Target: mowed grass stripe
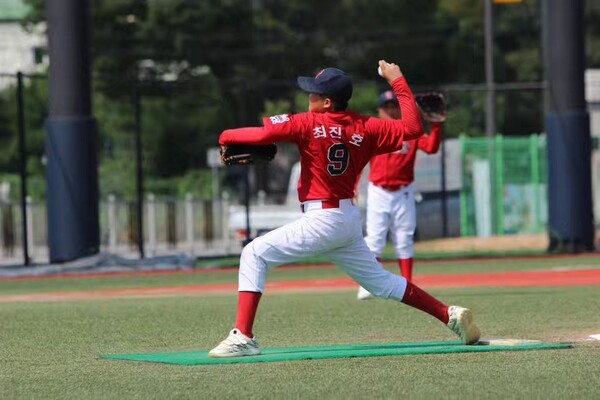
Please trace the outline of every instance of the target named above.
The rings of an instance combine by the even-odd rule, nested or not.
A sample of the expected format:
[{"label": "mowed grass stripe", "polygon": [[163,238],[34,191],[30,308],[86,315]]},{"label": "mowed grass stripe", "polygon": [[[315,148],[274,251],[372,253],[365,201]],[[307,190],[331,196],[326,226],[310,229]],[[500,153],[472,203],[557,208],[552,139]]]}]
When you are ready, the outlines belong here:
[{"label": "mowed grass stripe", "polygon": [[[536,339],[548,342],[578,341],[574,349],[508,353],[419,355],[410,357],[383,357],[219,366],[208,368],[183,368],[167,365],[109,362],[98,358],[102,354],[194,351],[211,348],[227,334],[235,317],[236,295],[204,298],[135,299],[73,303],[0,304],[2,323],[0,327],[0,398],[229,398],[239,396],[241,387],[248,398],[395,398],[408,396],[420,398],[485,397],[508,397],[523,398],[594,398],[600,385],[600,348],[597,344],[580,342],[600,326],[598,287],[436,289],[431,292],[447,303],[471,307],[485,337]],[[392,301],[357,302],[353,292],[264,295],[257,318],[255,333],[264,347],[324,346],[333,344],[443,341],[456,340],[452,333],[436,320],[422,313]]]}]

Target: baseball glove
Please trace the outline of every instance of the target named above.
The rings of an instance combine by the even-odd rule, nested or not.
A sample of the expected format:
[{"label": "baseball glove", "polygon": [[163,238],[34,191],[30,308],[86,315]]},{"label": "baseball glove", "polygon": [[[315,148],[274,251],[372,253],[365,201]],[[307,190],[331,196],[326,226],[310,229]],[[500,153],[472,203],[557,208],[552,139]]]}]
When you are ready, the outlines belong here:
[{"label": "baseball glove", "polygon": [[273,159],[277,151],[276,145],[271,144],[269,145],[237,145],[221,146],[220,156],[223,164],[228,166],[233,165],[260,164],[263,163],[267,163]]},{"label": "baseball glove", "polygon": [[446,118],[445,109],[445,102],[443,94],[436,92],[431,92],[429,93],[417,94],[415,97],[416,102],[425,120],[429,122],[439,123],[444,122]]}]

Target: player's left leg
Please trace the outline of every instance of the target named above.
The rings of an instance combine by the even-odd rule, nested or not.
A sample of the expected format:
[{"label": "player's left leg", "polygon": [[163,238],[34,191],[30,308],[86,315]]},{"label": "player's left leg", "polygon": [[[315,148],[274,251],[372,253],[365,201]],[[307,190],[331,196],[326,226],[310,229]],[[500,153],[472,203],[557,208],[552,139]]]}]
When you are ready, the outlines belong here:
[{"label": "player's left leg", "polygon": [[457,306],[448,306],[407,280],[403,277],[393,274],[383,268],[381,264],[377,261],[361,238],[357,238],[349,246],[332,251],[329,255],[332,261],[344,269],[354,280],[378,297],[400,301],[412,307],[416,308],[433,316],[445,324],[459,336],[465,344],[472,344],[478,342],[480,335],[479,329],[473,321],[471,310]]},{"label": "player's left leg", "polygon": [[413,186],[409,186],[397,192],[394,200],[392,213],[393,217],[390,231],[391,233],[391,238],[398,261],[401,273],[408,281],[412,280],[414,249],[414,234],[416,227],[416,211]]}]

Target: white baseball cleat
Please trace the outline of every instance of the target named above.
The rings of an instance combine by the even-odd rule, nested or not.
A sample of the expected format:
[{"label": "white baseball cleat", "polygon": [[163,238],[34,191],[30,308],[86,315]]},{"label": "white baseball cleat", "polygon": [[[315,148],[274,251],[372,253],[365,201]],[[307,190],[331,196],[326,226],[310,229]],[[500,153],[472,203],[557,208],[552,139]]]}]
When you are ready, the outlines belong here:
[{"label": "white baseball cleat", "polygon": [[227,338],[209,352],[208,356],[213,358],[232,357],[255,355],[262,354],[258,343],[255,338],[250,338],[245,335],[238,329],[232,329]]},{"label": "white baseball cleat", "polygon": [[360,286],[358,290],[357,297],[358,300],[366,300],[373,299],[376,297],[375,296],[371,294],[371,293],[361,286]]},{"label": "white baseball cleat", "polygon": [[477,343],[480,337],[480,330],[473,321],[473,316],[471,310],[469,309],[458,306],[451,306],[448,308],[449,320],[447,326],[459,336],[464,344],[469,345]]}]

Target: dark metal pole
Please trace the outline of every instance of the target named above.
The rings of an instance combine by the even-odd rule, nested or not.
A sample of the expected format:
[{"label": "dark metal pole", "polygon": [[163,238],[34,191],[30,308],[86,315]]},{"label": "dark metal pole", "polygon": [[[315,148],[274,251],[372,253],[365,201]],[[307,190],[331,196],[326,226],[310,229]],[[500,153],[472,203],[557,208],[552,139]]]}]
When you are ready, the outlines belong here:
[{"label": "dark metal pole", "polygon": [[20,72],[17,73],[17,104],[18,120],[19,142],[19,164],[21,187],[21,197],[20,201],[21,205],[21,209],[23,256],[24,264],[28,266],[31,262],[29,252],[27,214],[27,208],[26,203],[27,193],[26,150],[26,141],[24,106],[23,93],[24,89],[23,78],[23,74]]},{"label": "dark metal pole", "polygon": [[545,66],[548,66],[550,62],[549,59],[549,32],[550,28],[547,23],[548,19],[548,0],[540,0],[540,12],[542,20],[541,27],[541,38],[542,60],[544,67],[542,71],[544,84],[546,83],[543,89],[544,98],[544,102],[543,107],[544,115],[548,114],[550,108],[549,101],[550,100],[548,86],[547,84],[548,80],[548,76],[549,72]]},{"label": "dark metal pole", "polygon": [[584,0],[547,0],[547,7],[543,23],[546,25],[547,41],[546,62],[545,67],[548,83],[548,111],[546,115],[546,131],[548,135],[548,184],[549,210],[548,227],[550,239],[549,250],[564,252],[591,251],[594,247],[594,221],[592,208],[591,171],[591,141],[589,116],[585,99],[584,71],[585,67],[584,37]]},{"label": "dark metal pole", "polygon": [[[243,166],[244,174],[244,189],[245,193],[244,197],[244,201],[246,213],[246,238],[243,244],[245,245],[251,242],[250,207],[250,194],[251,190],[250,185],[250,166]],[[246,126],[249,120],[247,103],[248,99],[248,81],[244,79],[241,83],[241,89],[242,91],[241,96],[240,107],[241,121]]]},{"label": "dark metal pole", "polygon": [[493,12],[493,0],[484,0],[485,4],[485,16],[484,20],[485,32],[485,64],[486,94],[486,134],[493,137],[496,133],[496,121],[495,98],[494,58]]},{"label": "dark metal pole", "polygon": [[46,144],[47,166],[46,171],[48,186],[47,196],[48,212],[48,238],[50,262],[64,262],[98,253],[100,240],[99,231],[99,208],[97,164],[96,122],[92,115],[91,86],[91,57],[89,0],[50,0],[45,2],[49,53],[49,114],[46,124]]},{"label": "dark metal pole", "polygon": [[442,233],[443,237],[448,237],[448,232],[447,209],[447,193],[446,176],[445,153],[446,153],[444,139],[441,142],[440,156],[441,172],[441,186],[442,196],[441,201],[442,223]]},{"label": "dark metal pole", "polygon": [[143,223],[144,218],[143,217],[144,192],[143,183],[143,151],[141,135],[141,98],[139,88],[135,85],[134,90],[135,137],[136,159],[136,167],[137,205],[137,232],[138,250],[141,259],[145,258],[144,246]]},{"label": "dark metal pole", "polygon": [[251,240],[251,236],[250,229],[251,229],[250,222],[250,181],[249,177],[250,173],[250,166],[244,166],[245,194],[244,198],[246,213],[246,238],[243,245],[249,244]]}]

